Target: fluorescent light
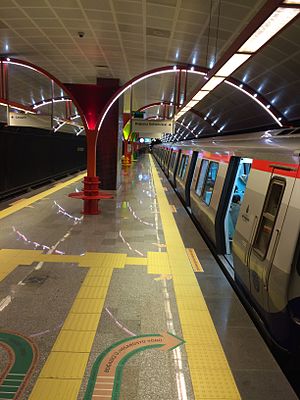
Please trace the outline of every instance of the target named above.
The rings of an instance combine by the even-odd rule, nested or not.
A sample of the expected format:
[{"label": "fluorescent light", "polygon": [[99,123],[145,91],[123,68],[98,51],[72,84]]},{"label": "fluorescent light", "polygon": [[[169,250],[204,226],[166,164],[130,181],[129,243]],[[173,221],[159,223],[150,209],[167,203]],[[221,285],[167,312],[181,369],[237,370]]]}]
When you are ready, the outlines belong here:
[{"label": "fluorescent light", "polygon": [[186,105],[191,108],[198,103],[198,100],[191,99],[193,100],[189,101],[190,102]]},{"label": "fluorescent light", "polygon": [[284,3],[287,4],[293,4],[300,5],[300,1],[298,0],[285,0]]},{"label": "fluorescent light", "polygon": [[[252,53],[255,52],[267,42],[286,25],[300,13],[300,9],[279,7],[270,16],[254,33],[242,46],[238,51],[241,52],[248,52]],[[295,3],[289,2],[289,4],[297,4]]]},{"label": "fluorescent light", "polygon": [[[235,53],[223,66],[219,71],[217,71],[215,75],[219,77],[226,77],[230,75],[237,69],[246,61],[247,61],[251,54],[243,54]],[[204,89],[205,85],[203,88]]]},{"label": "fluorescent light", "polygon": [[203,99],[209,92],[209,91],[200,90],[193,98],[193,100],[195,100],[199,101]]},{"label": "fluorescent light", "polygon": [[225,78],[221,77],[219,77],[213,76],[202,88],[203,91],[210,91],[212,90],[220,84]]},{"label": "fluorescent light", "polygon": [[184,115],[188,110],[189,112],[190,107],[187,105],[181,110]]}]

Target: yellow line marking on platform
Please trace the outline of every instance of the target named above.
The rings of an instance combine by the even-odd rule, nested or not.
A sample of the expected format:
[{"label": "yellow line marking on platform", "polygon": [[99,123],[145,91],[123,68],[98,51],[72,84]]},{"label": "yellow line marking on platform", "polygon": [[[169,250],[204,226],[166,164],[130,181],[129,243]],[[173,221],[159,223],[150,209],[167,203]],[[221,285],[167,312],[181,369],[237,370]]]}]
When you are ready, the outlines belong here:
[{"label": "yellow line marking on platform", "polygon": [[204,272],[204,271],[200,262],[194,249],[192,248],[186,248],[186,251],[192,266],[194,271],[197,272]]},{"label": "yellow line marking on platform", "polygon": [[[66,378],[62,379],[62,378],[57,379],[51,378],[38,378],[35,384],[32,394],[30,395],[29,399],[44,400],[73,400],[77,399],[81,384],[81,379]],[[52,375],[56,373],[52,368]]]},{"label": "yellow line marking on platform", "polygon": [[[185,344],[195,400],[206,399],[241,399],[221,344],[218,337],[204,298],[194,273],[179,231],[166,196],[164,188],[160,180],[157,170],[151,157],[150,160],[155,188],[160,211],[163,229],[167,246],[167,252],[168,260],[166,268],[170,268],[173,278],[173,282],[181,325]],[[190,290],[195,296],[192,301],[186,293]],[[193,300],[195,305],[193,309]]]},{"label": "yellow line marking on platform", "polygon": [[148,263],[147,258],[137,257],[127,257],[126,262],[127,265],[147,265]]},{"label": "yellow line marking on platform", "polygon": [[82,179],[86,174],[87,173],[82,173],[71,179],[67,181],[58,183],[53,187],[42,192],[29,198],[26,198],[18,200],[10,205],[10,207],[0,211],[0,219],[4,218],[24,208],[29,206],[33,203],[39,200],[43,199],[52,194]]},{"label": "yellow line marking on platform", "polygon": [[85,371],[86,364],[88,360],[89,354],[85,353],[56,352],[50,354],[48,358],[47,362],[40,375],[41,378],[45,377],[46,378],[50,376],[57,379],[61,378],[72,379],[81,379]]}]

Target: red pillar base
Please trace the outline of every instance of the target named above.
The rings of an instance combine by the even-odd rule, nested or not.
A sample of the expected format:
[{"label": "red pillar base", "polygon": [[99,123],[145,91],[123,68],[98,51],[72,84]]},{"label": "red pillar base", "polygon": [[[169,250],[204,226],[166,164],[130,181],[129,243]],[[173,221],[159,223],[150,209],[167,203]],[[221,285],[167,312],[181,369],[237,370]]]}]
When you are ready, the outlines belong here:
[{"label": "red pillar base", "polygon": [[100,213],[99,205],[98,203],[100,199],[110,199],[114,197],[108,194],[100,193],[99,190],[99,177],[96,176],[92,177],[85,176],[83,181],[84,185],[83,191],[70,193],[68,196],[72,198],[81,199],[84,201],[83,209],[81,214],[88,215],[96,215]]}]

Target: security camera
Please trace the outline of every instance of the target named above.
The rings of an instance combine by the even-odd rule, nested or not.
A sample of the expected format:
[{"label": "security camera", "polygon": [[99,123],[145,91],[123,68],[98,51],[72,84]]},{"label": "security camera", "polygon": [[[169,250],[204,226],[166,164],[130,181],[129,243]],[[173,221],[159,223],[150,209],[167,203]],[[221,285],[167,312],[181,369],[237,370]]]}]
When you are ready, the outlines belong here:
[{"label": "security camera", "polygon": [[78,34],[79,37],[82,38],[84,37],[85,33],[81,31],[79,31]]}]

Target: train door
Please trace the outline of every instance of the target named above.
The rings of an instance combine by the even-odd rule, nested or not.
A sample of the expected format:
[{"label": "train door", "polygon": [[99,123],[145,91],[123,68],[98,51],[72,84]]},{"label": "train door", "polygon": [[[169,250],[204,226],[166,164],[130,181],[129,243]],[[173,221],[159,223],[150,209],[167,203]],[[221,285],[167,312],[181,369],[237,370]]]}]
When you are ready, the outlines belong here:
[{"label": "train door", "polygon": [[235,170],[236,172],[229,199],[224,221],[224,226],[226,253],[226,257],[231,264],[233,263],[231,253],[232,255],[232,243],[237,221],[242,203],[244,198],[247,182],[253,160],[249,158],[239,158],[238,164]]},{"label": "train door", "polygon": [[284,167],[275,168],[272,164],[273,171],[271,176],[262,210],[261,215],[256,216],[257,222],[257,228],[253,237],[253,241],[250,245],[248,255],[246,260],[249,268],[249,277],[251,293],[256,300],[264,309],[268,310],[268,286],[269,278],[280,237],[282,228],[290,199],[295,182],[295,178],[280,175],[275,171]]},{"label": "train door", "polygon": [[180,157],[181,153],[181,150],[177,151],[174,151],[174,155],[172,160],[171,161],[169,171],[169,178],[175,189],[176,187],[176,176],[179,164]]}]

